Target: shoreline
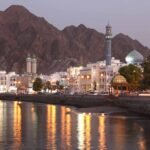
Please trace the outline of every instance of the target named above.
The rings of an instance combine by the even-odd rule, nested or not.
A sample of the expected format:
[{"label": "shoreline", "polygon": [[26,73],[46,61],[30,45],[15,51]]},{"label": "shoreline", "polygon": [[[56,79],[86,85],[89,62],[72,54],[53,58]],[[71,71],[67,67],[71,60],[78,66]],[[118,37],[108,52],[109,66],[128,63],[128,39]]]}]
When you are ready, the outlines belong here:
[{"label": "shoreline", "polygon": [[115,97],[109,96],[91,95],[48,95],[50,94],[29,95],[21,94],[23,95],[9,94],[0,94],[0,98],[1,100],[12,101],[31,102],[40,103],[50,104],[59,105],[71,106],[79,108],[97,107],[100,106],[112,106],[126,109],[126,110],[137,113],[143,115],[150,116],[150,97],[148,96],[133,96]]},{"label": "shoreline", "polygon": [[0,94],[0,99],[3,100],[14,101],[31,102],[44,103],[49,104],[64,105],[73,106],[81,108],[85,108],[99,106],[105,105],[109,105],[112,103],[109,103],[109,98],[105,96],[101,96],[83,95],[78,95],[74,96],[68,95],[45,95],[47,94],[32,95],[22,94],[24,95],[8,94]]}]

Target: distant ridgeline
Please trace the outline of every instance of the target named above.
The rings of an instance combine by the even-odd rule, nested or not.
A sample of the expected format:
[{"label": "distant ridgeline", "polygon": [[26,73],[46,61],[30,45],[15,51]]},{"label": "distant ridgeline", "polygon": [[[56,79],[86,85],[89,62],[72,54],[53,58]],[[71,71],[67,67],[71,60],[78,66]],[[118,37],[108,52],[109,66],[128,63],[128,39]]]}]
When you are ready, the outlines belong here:
[{"label": "distant ridgeline", "polygon": [[[89,62],[94,62],[105,59],[104,58],[105,35],[96,31],[96,30],[88,28],[83,25],[76,26],[70,26],[61,31],[49,23],[44,19],[36,16],[31,13],[25,8],[21,6],[12,6],[3,12],[0,12],[0,60],[0,70],[13,71],[20,73],[25,72],[26,68],[26,57],[28,53],[36,55],[37,61],[37,72],[47,74],[58,71],[64,71],[70,66],[86,65]],[[149,55],[150,53],[149,49],[137,41],[130,38],[130,37],[123,34],[119,34],[112,38],[112,54],[116,59],[120,59],[121,61],[125,61],[125,57],[131,50],[135,49],[141,53],[144,57]]]}]

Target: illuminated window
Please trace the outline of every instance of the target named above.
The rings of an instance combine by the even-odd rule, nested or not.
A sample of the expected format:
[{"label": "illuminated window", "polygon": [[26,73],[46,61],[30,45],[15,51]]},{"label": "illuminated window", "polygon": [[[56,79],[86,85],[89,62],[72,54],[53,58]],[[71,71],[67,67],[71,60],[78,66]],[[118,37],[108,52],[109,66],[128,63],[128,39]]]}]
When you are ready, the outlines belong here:
[{"label": "illuminated window", "polygon": [[84,79],[84,76],[82,74],[81,78]]},{"label": "illuminated window", "polygon": [[87,75],[87,79],[90,79],[90,75]]}]

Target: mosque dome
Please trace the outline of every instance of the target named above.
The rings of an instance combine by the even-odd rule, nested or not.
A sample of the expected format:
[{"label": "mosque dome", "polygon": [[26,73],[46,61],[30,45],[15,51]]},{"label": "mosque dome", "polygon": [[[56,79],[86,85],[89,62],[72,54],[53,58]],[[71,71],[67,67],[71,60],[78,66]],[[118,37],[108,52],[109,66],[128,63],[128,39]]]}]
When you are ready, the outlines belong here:
[{"label": "mosque dome", "polygon": [[128,64],[141,64],[142,63],[144,59],[143,55],[136,50],[132,50],[126,57],[125,59]]}]

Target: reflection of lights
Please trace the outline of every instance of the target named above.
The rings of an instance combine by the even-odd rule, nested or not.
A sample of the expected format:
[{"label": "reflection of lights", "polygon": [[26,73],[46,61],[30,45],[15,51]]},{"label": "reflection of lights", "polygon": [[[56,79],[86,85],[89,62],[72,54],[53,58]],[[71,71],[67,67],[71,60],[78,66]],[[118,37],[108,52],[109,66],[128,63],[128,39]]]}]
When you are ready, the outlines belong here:
[{"label": "reflection of lights", "polygon": [[90,150],[91,140],[91,116],[90,115],[86,115],[85,118],[85,148],[86,150]]},{"label": "reflection of lights", "polygon": [[50,143],[51,141],[50,145],[51,147],[56,148],[56,106],[52,105],[48,105],[47,108],[47,130],[48,134],[47,132],[48,137],[47,138]]},{"label": "reflection of lights", "polygon": [[[106,129],[105,124],[105,117],[104,116],[100,116],[99,119],[99,136],[100,134],[99,141],[100,147],[101,149],[105,149],[106,147],[106,131],[105,127]],[[104,114],[103,113],[103,115],[104,115]]]},{"label": "reflection of lights", "polygon": [[[66,115],[66,136],[67,134],[66,138],[66,142],[68,146],[68,148],[66,149],[71,149],[70,145],[71,147],[71,116],[70,115]],[[70,110],[71,109],[67,108],[67,112],[70,112]],[[69,109],[69,110],[68,111],[68,109]]]},{"label": "reflection of lights", "polygon": [[65,139],[64,141],[65,135],[65,118],[66,112],[65,111],[65,107],[61,107],[61,139],[62,143],[65,143]]},{"label": "reflection of lights", "polygon": [[52,129],[51,127],[52,131],[52,140],[53,138],[52,143],[53,147],[56,147],[55,143],[56,145],[56,106],[51,106],[51,112],[52,116],[51,114],[52,119],[51,117],[52,121]]},{"label": "reflection of lights", "polygon": [[84,147],[84,114],[79,114],[77,120],[77,125],[78,129],[77,127],[78,131],[78,149],[83,149]]},{"label": "reflection of lights", "polygon": [[[139,150],[146,150],[146,142],[144,137],[141,138],[140,136],[138,143],[139,147]],[[139,125],[139,129],[141,133],[141,137],[142,136],[144,129],[140,126]]]},{"label": "reflection of lights", "polygon": [[3,128],[3,124],[5,117],[5,113],[6,109],[4,109],[4,102],[0,101],[0,141],[2,141],[4,136],[4,133],[3,130],[4,132]]},{"label": "reflection of lights", "polygon": [[77,127],[78,131],[78,149],[83,149],[90,150],[91,140],[91,116],[89,114],[81,113],[83,114],[78,114],[77,122],[78,128]]},{"label": "reflection of lights", "polygon": [[71,110],[70,108],[62,107],[61,108],[61,138],[62,144],[64,144],[68,146],[64,149],[71,149],[71,115],[69,115],[67,114],[72,111]]},{"label": "reflection of lights", "polygon": [[17,142],[15,144],[18,149],[19,149],[19,148],[21,141],[21,109],[19,105],[18,106],[18,102],[14,102],[14,122],[13,127],[14,137],[17,139],[15,141]]}]

